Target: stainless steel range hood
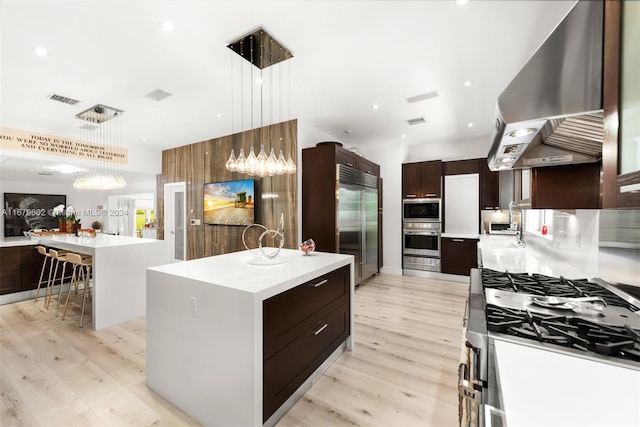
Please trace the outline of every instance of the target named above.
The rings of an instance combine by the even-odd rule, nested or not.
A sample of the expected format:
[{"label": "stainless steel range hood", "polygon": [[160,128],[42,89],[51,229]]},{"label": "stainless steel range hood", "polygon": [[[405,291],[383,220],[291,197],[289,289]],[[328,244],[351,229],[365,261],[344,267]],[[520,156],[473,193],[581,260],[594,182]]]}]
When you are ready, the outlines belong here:
[{"label": "stainless steel range hood", "polygon": [[488,155],[489,168],[493,170],[529,168],[550,165],[597,162],[601,158],[603,134],[603,115],[602,90],[604,5],[601,0],[579,0],[498,98],[492,136],[493,144]]}]

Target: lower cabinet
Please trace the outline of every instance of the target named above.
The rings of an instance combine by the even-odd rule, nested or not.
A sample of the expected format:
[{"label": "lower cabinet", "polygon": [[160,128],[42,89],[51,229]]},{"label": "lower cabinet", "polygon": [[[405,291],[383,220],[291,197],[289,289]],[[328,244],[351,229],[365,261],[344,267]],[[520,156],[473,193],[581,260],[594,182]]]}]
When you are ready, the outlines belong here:
[{"label": "lower cabinet", "polygon": [[8,294],[28,290],[36,289],[40,274],[44,257],[37,252],[35,244],[27,246],[20,246],[0,248],[0,295]]},{"label": "lower cabinet", "polygon": [[350,334],[349,323],[350,269],[346,266],[263,301],[263,423],[268,419]]},{"label": "lower cabinet", "polygon": [[453,238],[441,237],[441,273],[470,276],[470,269],[478,267],[477,256],[477,249],[478,239],[458,238]]}]

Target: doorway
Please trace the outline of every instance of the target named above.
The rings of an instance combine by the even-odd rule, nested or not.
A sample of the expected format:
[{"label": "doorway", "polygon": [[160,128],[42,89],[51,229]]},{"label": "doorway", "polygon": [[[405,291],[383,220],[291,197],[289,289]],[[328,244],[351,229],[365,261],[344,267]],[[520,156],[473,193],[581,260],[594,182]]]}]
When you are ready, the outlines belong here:
[{"label": "doorway", "polygon": [[169,242],[170,250],[171,262],[186,261],[186,182],[170,183],[164,185],[165,214],[164,221],[164,238]]}]

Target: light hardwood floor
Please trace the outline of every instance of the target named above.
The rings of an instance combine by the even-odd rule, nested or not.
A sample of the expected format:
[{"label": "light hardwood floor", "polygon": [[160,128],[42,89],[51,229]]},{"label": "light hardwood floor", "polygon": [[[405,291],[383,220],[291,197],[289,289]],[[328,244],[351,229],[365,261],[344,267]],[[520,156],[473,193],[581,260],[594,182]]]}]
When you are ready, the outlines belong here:
[{"label": "light hardwood floor", "polygon": [[[457,367],[459,363],[462,325],[467,289],[467,284],[403,276],[379,275],[362,285],[355,293],[355,350],[342,355],[279,423],[279,427],[302,426],[456,426],[458,413],[457,398]],[[99,331],[78,328],[79,312],[78,299],[71,304],[65,321],[55,317],[55,309],[44,310],[42,300],[35,303],[31,300],[0,306],[0,426],[103,426],[198,425],[194,420],[145,386],[145,319],[141,318]]]}]

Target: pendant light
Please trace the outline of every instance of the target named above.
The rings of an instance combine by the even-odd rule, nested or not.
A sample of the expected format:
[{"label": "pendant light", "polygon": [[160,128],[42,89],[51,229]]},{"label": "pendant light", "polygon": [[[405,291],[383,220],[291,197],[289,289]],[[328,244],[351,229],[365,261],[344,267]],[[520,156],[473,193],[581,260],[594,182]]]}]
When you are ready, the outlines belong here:
[{"label": "pendant light", "polygon": [[[264,97],[265,77],[262,70],[293,57],[291,53],[260,27],[259,29],[229,44],[229,48],[251,64],[250,82],[251,86],[251,129],[254,129],[253,124],[254,84],[260,84],[260,127],[263,128],[264,112]],[[264,141],[259,140],[260,150],[256,156],[253,143],[250,147],[249,155],[245,158],[243,147],[237,157],[233,148],[224,167],[231,172],[245,173],[249,175],[262,177],[295,173],[297,169],[296,165],[290,152],[286,161],[282,148],[276,158],[276,148],[271,145],[266,152]],[[271,105],[270,118],[273,123],[273,85],[274,75],[272,67],[269,77],[271,88],[269,96]],[[280,63],[278,67],[280,72],[280,111],[282,103],[282,68]],[[259,81],[253,78],[254,67],[260,70]],[[242,85],[243,69],[241,60],[241,99],[244,92]],[[243,112],[243,106],[241,102],[241,109]]]}]

